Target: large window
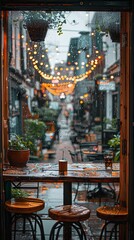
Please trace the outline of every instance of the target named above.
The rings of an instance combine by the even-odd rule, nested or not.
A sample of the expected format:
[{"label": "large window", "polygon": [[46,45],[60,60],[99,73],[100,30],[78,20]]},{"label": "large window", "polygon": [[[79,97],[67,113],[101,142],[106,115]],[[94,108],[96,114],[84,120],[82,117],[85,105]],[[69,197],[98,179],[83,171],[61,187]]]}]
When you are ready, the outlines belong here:
[{"label": "large window", "polygon": [[[120,136],[119,122],[120,116],[120,16],[120,12],[88,12],[80,11],[76,12],[72,11],[53,12],[37,11],[10,11],[9,16],[9,74],[8,78],[9,84],[9,116],[10,114],[9,129],[9,139],[15,134],[30,138],[35,147],[35,151],[31,152],[31,158],[36,155],[39,159],[51,161],[52,155],[47,154],[51,148],[53,154],[60,144],[66,146],[62,157],[68,158],[68,150],[83,141],[97,143],[99,147],[93,151],[100,151],[104,150],[109,151],[113,150],[114,146],[109,146],[109,140],[115,135]],[[38,128],[34,128],[29,133],[29,128],[36,122],[39,126],[42,121],[44,127],[41,134],[38,133]]]}]

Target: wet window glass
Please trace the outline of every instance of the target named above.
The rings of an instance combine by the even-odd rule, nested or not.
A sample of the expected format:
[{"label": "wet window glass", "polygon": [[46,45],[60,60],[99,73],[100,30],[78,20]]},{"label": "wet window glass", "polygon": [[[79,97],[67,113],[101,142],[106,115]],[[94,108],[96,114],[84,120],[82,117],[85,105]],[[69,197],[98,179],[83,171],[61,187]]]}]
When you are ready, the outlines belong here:
[{"label": "wet window glass", "polygon": [[[21,136],[32,143],[30,155],[30,162],[36,156],[37,160],[48,162],[55,162],[63,158],[69,161],[103,161],[109,156],[115,161],[119,161],[120,155],[120,131],[119,127],[120,117],[120,12],[114,12],[54,11],[9,11],[8,39],[9,61],[9,74],[8,78],[9,86],[9,139],[13,138],[17,135]],[[72,153],[76,153],[80,149],[81,143],[86,143],[85,154],[76,154],[74,159]]]}]

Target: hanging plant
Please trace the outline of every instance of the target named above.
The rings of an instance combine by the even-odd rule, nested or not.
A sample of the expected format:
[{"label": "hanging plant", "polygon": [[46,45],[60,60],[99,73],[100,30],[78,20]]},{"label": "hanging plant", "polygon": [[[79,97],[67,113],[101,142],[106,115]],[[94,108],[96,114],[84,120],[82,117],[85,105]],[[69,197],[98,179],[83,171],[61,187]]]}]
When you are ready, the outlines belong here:
[{"label": "hanging plant", "polygon": [[96,13],[94,17],[93,22],[94,23],[96,27],[96,31],[101,33],[102,32],[104,33],[105,31],[105,35],[108,36],[108,33],[110,36],[112,41],[115,42],[120,42],[120,13],[118,12],[100,12]]},{"label": "hanging plant", "polygon": [[67,22],[66,21],[65,16],[65,12],[63,11],[55,11],[51,12],[43,11],[23,11],[22,14],[23,12],[24,23],[25,21],[24,27],[27,28],[29,35],[31,40],[37,42],[44,41],[45,38],[47,33],[48,29],[57,28],[57,34],[60,35],[63,33],[62,30],[62,25]]}]

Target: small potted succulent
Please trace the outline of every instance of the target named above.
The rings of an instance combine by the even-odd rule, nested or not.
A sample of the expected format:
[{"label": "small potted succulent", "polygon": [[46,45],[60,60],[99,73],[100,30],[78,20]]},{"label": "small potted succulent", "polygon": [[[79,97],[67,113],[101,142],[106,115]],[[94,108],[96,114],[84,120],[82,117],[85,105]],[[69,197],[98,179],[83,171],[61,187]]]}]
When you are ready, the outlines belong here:
[{"label": "small potted succulent", "polygon": [[24,189],[15,188],[11,188],[11,197],[15,199],[20,199],[29,197],[30,194],[26,191],[22,190]]},{"label": "small potted succulent", "polygon": [[20,167],[25,167],[27,162],[28,162],[30,154],[30,150],[33,146],[32,142],[30,141],[26,141],[22,136],[16,135],[12,137],[9,141],[9,148],[7,154],[8,160],[11,166]]}]

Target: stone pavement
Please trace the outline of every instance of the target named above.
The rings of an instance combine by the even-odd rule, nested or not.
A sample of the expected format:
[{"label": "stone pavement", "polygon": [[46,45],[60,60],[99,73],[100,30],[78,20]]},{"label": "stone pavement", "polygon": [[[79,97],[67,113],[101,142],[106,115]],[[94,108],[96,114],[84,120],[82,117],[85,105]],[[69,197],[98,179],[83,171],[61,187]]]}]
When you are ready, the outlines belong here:
[{"label": "stone pavement", "polygon": [[[69,150],[73,151],[73,147],[70,140],[71,132],[70,126],[71,122],[71,118],[69,118],[68,123],[67,125],[66,120],[64,115],[62,111],[58,119],[58,125],[60,126],[59,135],[59,140],[57,140],[55,141],[53,147],[52,145],[52,150],[55,150],[56,152],[55,154],[48,159],[48,157],[47,155],[46,161],[52,162],[56,162],[57,164],[58,160],[65,158],[64,159],[68,160],[68,162],[72,162],[72,160],[70,154],[68,150]],[[47,154],[46,150],[43,150],[44,154],[48,155]]]}]

